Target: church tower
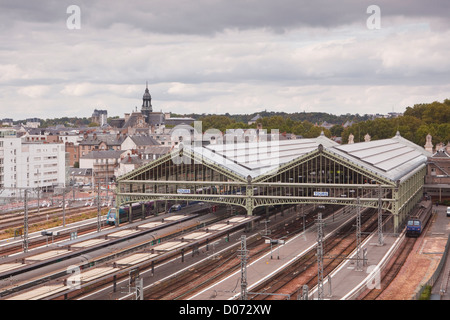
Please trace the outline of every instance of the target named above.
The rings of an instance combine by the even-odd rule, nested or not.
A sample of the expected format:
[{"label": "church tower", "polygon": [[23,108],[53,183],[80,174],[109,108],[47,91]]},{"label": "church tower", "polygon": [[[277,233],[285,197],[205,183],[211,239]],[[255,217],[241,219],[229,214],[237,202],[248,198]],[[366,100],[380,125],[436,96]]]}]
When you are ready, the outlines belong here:
[{"label": "church tower", "polygon": [[145,119],[145,120],[148,124],[150,121],[150,113],[152,113],[153,112],[151,102],[151,96],[148,89],[148,83],[146,83],[146,87],[145,92],[143,96],[143,102],[141,110],[142,115],[144,115]]}]

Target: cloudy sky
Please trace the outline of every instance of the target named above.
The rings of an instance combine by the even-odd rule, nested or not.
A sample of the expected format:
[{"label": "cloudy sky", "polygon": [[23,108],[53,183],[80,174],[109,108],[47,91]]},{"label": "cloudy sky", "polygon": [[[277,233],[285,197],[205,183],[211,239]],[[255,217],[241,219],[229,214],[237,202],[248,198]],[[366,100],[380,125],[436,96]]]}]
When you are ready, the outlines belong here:
[{"label": "cloudy sky", "polygon": [[[263,110],[292,112],[317,111],[338,114],[403,112],[407,106],[450,98],[450,0],[341,0],[304,1],[300,0],[171,0],[84,1],[78,0],[0,0],[0,118],[22,119],[36,117],[44,119],[67,116],[90,117],[95,108],[108,110],[108,116],[120,116],[141,106],[146,80],[149,86],[154,111],[182,113],[251,113]],[[70,5],[78,5],[80,12],[68,10]],[[369,5],[378,5],[379,13],[368,9]]]}]

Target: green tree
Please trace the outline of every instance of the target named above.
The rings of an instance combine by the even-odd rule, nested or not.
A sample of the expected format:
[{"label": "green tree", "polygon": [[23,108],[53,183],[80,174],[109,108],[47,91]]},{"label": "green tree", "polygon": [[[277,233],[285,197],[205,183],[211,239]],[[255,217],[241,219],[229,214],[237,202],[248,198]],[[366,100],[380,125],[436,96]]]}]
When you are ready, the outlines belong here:
[{"label": "green tree", "polygon": [[343,126],[338,124],[339,125],[335,125],[330,128],[330,133],[331,131],[332,136],[339,137],[340,137],[344,129],[344,127]]},{"label": "green tree", "polygon": [[446,123],[450,122],[450,105],[449,105],[435,101],[429,105],[428,106],[423,113],[422,118],[423,121],[427,123]]},{"label": "green tree", "polygon": [[202,128],[203,132],[204,132],[209,129],[216,129],[222,131],[220,132],[225,132],[227,128],[231,128],[230,127],[235,121],[228,117],[223,115],[213,115],[209,116],[202,117],[198,120],[202,121]]}]

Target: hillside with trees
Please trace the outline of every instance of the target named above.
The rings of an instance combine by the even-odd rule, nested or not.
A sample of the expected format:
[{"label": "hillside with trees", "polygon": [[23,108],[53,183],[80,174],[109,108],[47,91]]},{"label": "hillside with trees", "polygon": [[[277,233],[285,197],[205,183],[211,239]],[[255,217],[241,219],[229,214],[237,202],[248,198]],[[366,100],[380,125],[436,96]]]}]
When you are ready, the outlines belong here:
[{"label": "hillside with trees", "polygon": [[342,133],[342,139],[343,143],[347,143],[350,132],[354,135],[354,142],[364,141],[364,136],[368,133],[372,140],[391,138],[399,131],[401,136],[421,146],[424,146],[427,134],[431,134],[433,146],[441,142],[445,144],[450,141],[450,100],[446,99],[442,103],[437,101],[426,104],[417,104],[412,107],[407,107],[404,115],[397,118],[389,118],[391,119],[380,118],[373,120],[369,120],[356,123],[344,129]]},{"label": "hillside with trees", "polygon": [[[364,141],[364,135],[369,134],[373,140],[392,138],[398,130],[403,137],[419,145],[424,146],[427,134],[432,134],[433,146],[440,142],[446,143],[450,141],[450,100],[446,99],[442,102],[422,103],[407,108],[403,115],[396,118],[380,118],[372,119],[367,115],[362,116],[349,114],[339,116],[322,113],[295,113],[291,114],[280,112],[261,112],[249,115],[198,115],[192,114],[188,116],[202,121],[202,127],[203,131],[213,128],[218,129],[223,132],[227,129],[240,128],[256,128],[256,124],[248,125],[248,121],[258,114],[262,117],[258,120],[266,130],[278,129],[280,133],[287,132],[307,138],[317,137],[323,131],[327,137],[342,137],[343,143],[347,143],[350,133],[354,135],[354,142]],[[335,125],[328,130],[319,126],[325,121]],[[344,128],[343,124],[348,121],[353,121],[352,125]]]},{"label": "hillside with trees", "polygon": [[[294,120],[290,117],[285,117],[278,115],[274,116],[264,117],[258,119],[258,123],[261,123],[263,128],[269,132],[275,129],[279,130],[280,133],[292,133],[296,135],[300,135],[306,138],[310,138],[319,136],[323,130],[326,136],[331,137],[332,135],[330,130],[317,126],[307,120],[303,121],[298,120]],[[217,129],[224,133],[228,129],[235,129],[239,128],[244,129],[256,128],[257,124],[255,123],[250,125],[241,121],[236,121],[233,117],[229,117],[225,115],[209,115],[198,118],[200,119],[197,120],[202,121],[202,130],[205,131],[209,129]]]}]

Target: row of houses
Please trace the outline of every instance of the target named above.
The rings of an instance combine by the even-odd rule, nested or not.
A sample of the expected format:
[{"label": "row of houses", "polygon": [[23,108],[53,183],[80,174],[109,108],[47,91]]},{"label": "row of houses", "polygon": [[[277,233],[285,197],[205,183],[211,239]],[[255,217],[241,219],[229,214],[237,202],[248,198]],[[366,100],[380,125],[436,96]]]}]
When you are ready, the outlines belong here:
[{"label": "row of houses", "polygon": [[33,128],[18,126],[19,127],[0,128],[0,198],[18,196],[23,189],[49,191],[76,183],[84,183],[110,182],[120,175],[132,170],[146,162],[156,159],[169,152],[178,142],[168,143],[170,134],[158,131],[157,136],[166,140],[164,146],[151,136],[143,136],[139,135],[131,136],[122,134],[116,131],[111,132],[98,128],[75,129],[59,128]]},{"label": "row of houses", "polygon": [[[56,186],[60,187],[76,184],[92,184],[114,182],[116,178],[148,162],[156,159],[179,147],[180,143],[199,135],[204,134],[195,131],[194,127],[185,124],[181,124],[171,128],[167,128],[163,125],[135,135],[124,134],[119,128],[108,127],[86,128],[66,128],[62,126],[49,128],[39,128],[20,126],[2,129],[2,136],[0,146],[0,190],[27,188],[49,191],[54,190]],[[212,139],[201,143],[224,143],[231,134],[234,138],[235,132],[231,130],[223,135],[223,142]],[[290,135],[281,134],[277,139],[289,139]],[[39,152],[44,155],[38,157]],[[14,190],[10,194],[14,195]]]}]

